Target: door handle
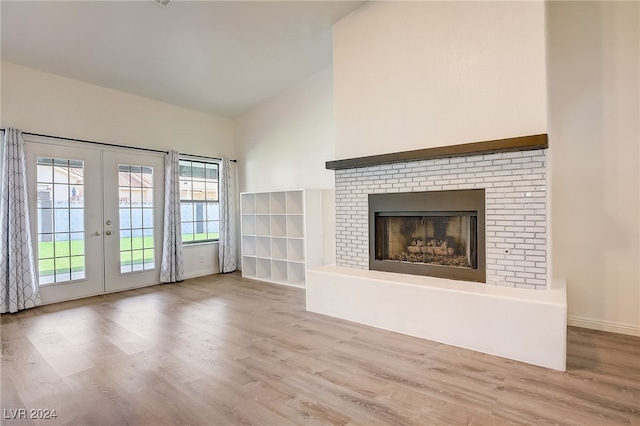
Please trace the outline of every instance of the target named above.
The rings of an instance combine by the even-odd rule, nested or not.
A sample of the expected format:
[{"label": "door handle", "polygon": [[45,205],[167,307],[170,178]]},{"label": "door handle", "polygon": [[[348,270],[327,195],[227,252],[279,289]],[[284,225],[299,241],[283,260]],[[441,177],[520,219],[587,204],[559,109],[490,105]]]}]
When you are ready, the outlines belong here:
[{"label": "door handle", "polygon": [[110,230],[106,230],[105,233],[107,235],[111,235],[111,231]]},{"label": "door handle", "polygon": [[99,236],[102,234],[98,231],[96,231],[92,234],[90,235],[92,236]]}]

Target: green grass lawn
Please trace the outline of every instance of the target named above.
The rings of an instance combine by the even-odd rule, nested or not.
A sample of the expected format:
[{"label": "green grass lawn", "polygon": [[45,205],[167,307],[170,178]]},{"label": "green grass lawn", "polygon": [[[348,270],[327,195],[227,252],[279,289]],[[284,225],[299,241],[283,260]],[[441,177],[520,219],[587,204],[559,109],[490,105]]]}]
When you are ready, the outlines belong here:
[{"label": "green grass lawn", "polygon": [[[38,245],[39,271],[40,276],[52,275],[56,273],[67,273],[70,268],[72,272],[77,272],[85,269],[84,240],[75,240],[73,241],[41,242]],[[122,265],[137,264],[152,262],[154,259],[153,237],[134,237],[130,238],[120,238],[120,260]]]},{"label": "green grass lawn", "polygon": [[[85,269],[85,256],[84,240],[76,240],[72,241],[42,242],[38,243],[39,272],[40,276],[52,275],[56,273],[67,273],[70,268],[72,272],[77,272]],[[132,237],[130,238],[120,238],[120,260],[122,265],[139,264],[148,263],[154,261],[154,242],[153,237]],[[185,234],[183,237],[183,242],[188,242],[200,239],[207,239],[207,234]],[[213,235],[209,233],[209,238],[218,238],[217,234]]]}]

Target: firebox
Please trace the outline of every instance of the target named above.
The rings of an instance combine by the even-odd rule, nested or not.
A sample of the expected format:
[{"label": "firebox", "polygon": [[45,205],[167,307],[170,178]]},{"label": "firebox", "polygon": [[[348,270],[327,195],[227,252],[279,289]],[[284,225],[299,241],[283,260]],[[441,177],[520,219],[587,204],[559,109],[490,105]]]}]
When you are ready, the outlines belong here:
[{"label": "firebox", "polygon": [[472,190],[434,191],[402,193],[369,194],[369,268],[374,270],[430,276],[469,281],[486,282],[485,237],[485,194],[483,189]]}]

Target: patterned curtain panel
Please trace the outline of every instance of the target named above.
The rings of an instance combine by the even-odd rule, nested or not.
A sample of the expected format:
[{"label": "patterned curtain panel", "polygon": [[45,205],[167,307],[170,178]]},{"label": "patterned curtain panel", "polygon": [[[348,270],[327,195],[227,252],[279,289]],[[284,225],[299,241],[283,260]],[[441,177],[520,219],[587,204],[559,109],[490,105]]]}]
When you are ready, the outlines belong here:
[{"label": "patterned curtain panel", "polygon": [[184,277],[181,225],[181,215],[179,179],[179,154],[175,151],[170,151],[165,158],[165,188],[164,223],[163,252],[161,266],[161,282],[169,283],[182,281]]},{"label": "patterned curtain panel", "polygon": [[219,253],[220,273],[226,273],[236,271],[236,248],[234,194],[235,182],[235,171],[232,167],[231,160],[223,158],[221,162],[220,185],[220,193],[219,197],[220,205],[220,223],[219,246]]},{"label": "patterned curtain panel", "polygon": [[2,159],[2,166],[0,210],[0,247],[1,313],[14,312],[40,305],[40,300],[37,276],[35,267],[28,208],[24,143],[22,132],[16,129],[6,129],[4,137],[4,143]]}]

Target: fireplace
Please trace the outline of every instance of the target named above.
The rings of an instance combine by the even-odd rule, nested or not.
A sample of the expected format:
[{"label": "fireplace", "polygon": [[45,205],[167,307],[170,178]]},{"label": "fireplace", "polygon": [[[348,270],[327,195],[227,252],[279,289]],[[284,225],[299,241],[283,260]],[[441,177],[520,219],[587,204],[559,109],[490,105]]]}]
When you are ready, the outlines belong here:
[{"label": "fireplace", "polygon": [[369,269],[400,273],[414,274],[469,281],[486,282],[485,235],[485,193],[483,189],[463,190],[373,194],[369,194]]}]

